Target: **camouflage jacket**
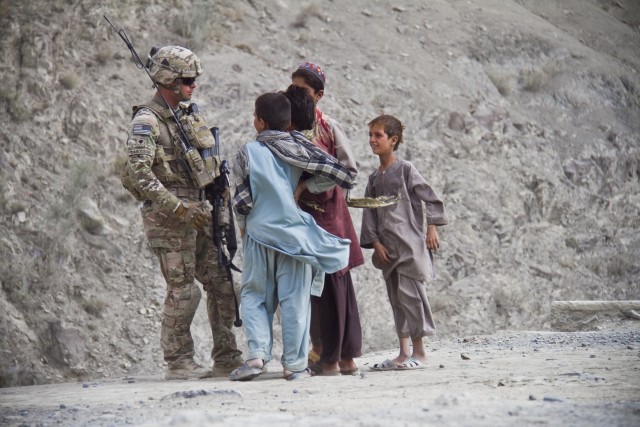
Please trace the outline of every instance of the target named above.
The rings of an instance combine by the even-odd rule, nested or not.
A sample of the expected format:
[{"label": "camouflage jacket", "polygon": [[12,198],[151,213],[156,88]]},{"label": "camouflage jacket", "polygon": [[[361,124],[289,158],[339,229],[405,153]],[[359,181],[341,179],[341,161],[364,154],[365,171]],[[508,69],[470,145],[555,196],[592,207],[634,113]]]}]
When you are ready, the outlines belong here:
[{"label": "camouflage jacket", "polygon": [[[166,188],[177,187],[197,189],[190,177],[181,153],[176,147],[174,140],[177,136],[177,128],[168,114],[166,120],[158,117],[149,107],[143,106],[133,106],[133,117],[128,130],[127,149],[129,166],[137,187],[143,195],[144,199],[156,202],[170,211],[175,211],[180,203],[179,199]],[[162,99],[157,95],[147,104],[164,105]]]}]

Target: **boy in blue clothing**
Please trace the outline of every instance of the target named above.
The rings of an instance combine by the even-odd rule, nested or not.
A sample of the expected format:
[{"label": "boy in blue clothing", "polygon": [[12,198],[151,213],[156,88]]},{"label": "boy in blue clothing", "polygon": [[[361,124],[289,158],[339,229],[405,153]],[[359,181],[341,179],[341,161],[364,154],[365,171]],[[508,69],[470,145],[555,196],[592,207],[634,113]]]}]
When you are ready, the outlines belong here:
[{"label": "boy in blue clothing", "polygon": [[236,188],[234,207],[243,241],[243,269],[241,299],[241,309],[249,351],[246,362],[230,374],[230,379],[236,381],[251,380],[265,371],[265,366],[272,358],[273,333],[272,324],[277,306],[281,309],[283,350],[282,361],[284,378],[291,380],[310,376],[307,364],[309,329],[310,295],[320,293],[325,272],[335,272],[345,267],[350,241],[328,233],[318,226],[312,217],[298,208],[294,196],[303,172],[309,172],[314,176],[304,181],[304,187],[313,192],[325,191],[336,184],[348,188],[354,185],[351,173],[335,159],[317,148],[297,132],[288,133],[291,117],[291,105],[283,93],[267,93],[258,97],[255,103],[254,125],[258,134],[256,141],[245,144],[238,153],[234,167]]}]

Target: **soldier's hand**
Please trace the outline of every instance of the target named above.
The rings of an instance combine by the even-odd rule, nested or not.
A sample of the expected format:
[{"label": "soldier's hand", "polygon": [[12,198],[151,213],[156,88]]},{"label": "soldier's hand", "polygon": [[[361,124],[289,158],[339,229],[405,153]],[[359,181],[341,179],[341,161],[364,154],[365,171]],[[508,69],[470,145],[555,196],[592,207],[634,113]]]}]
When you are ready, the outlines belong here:
[{"label": "soldier's hand", "polygon": [[203,203],[204,202],[181,202],[181,204],[176,211],[177,215],[188,224],[199,230],[203,230],[211,221],[211,213]]}]

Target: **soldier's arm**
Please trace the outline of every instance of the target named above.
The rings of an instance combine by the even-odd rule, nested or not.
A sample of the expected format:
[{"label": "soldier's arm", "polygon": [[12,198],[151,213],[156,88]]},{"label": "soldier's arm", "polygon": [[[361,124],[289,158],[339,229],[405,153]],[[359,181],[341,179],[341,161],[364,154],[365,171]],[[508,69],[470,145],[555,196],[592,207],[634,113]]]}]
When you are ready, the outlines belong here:
[{"label": "soldier's arm", "polygon": [[129,128],[127,144],[128,160],[133,176],[137,183],[138,187],[146,199],[154,201],[173,212],[180,206],[180,201],[176,196],[169,192],[159,180],[152,170],[156,149],[156,139],[160,133],[159,124],[156,117],[152,112],[143,109],[134,117]]}]

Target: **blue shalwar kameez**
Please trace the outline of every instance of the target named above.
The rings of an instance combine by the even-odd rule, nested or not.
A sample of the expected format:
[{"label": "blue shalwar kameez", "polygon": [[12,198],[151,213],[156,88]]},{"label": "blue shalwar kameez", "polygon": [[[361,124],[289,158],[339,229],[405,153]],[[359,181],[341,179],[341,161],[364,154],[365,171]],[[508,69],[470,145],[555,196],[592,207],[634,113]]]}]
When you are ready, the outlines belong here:
[{"label": "blue shalwar kameez", "polygon": [[246,225],[243,247],[244,255],[241,300],[241,309],[249,350],[248,359],[259,358],[266,362],[272,359],[273,330],[272,323],[277,306],[281,306],[283,345],[282,366],[293,372],[306,369],[309,334],[310,295],[321,293],[325,272],[332,273],[345,268],[348,261],[350,240],[337,237],[320,228],[311,216],[299,209],[294,199],[293,194],[303,170],[291,165],[276,157],[263,143],[256,141],[246,144],[250,174],[249,178],[253,203],[252,211],[246,216]]}]

